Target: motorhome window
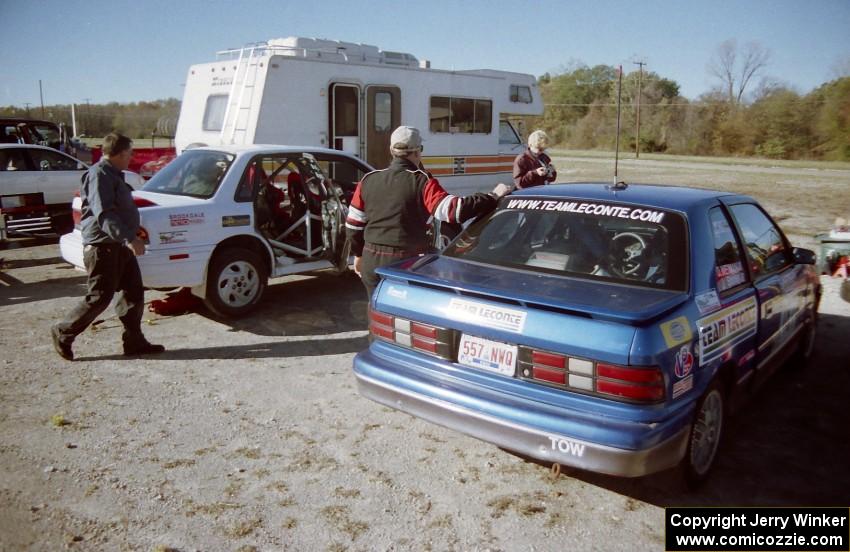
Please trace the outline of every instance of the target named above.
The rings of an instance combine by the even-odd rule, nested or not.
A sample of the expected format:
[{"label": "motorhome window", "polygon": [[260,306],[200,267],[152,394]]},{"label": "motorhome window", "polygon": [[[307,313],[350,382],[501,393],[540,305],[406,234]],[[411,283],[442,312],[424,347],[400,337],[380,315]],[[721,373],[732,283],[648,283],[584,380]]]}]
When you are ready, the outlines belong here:
[{"label": "motorhome window", "polygon": [[434,133],[445,133],[449,132],[450,124],[450,99],[446,97],[431,97],[430,110],[430,131]]},{"label": "motorhome window", "polygon": [[147,191],[166,194],[197,197],[206,199],[213,196],[234,160],[235,156],[227,153],[209,150],[189,150],[179,155],[151,178],[143,189]]},{"label": "motorhome window", "polygon": [[455,133],[474,133],[489,134],[492,130],[492,100],[438,97],[431,97],[430,112],[430,131],[436,133],[446,132]]},{"label": "motorhome window", "polygon": [[531,91],[529,86],[511,85],[510,88],[510,98],[511,102],[518,103],[532,103],[532,98]]},{"label": "motorhome window", "polygon": [[390,93],[386,92],[377,92],[374,99],[375,125],[374,131],[380,133],[386,132],[391,130],[392,120],[392,97]]},{"label": "motorhome window", "polygon": [[499,142],[501,144],[517,145],[522,143],[509,121],[501,120],[499,129],[500,133]]},{"label": "motorhome window", "polygon": [[334,86],[335,101],[334,124],[334,133],[336,137],[349,136],[358,136],[358,89],[352,86]]},{"label": "motorhome window", "polygon": [[221,131],[229,95],[210,95],[207,99],[203,122],[203,130],[208,131]]}]

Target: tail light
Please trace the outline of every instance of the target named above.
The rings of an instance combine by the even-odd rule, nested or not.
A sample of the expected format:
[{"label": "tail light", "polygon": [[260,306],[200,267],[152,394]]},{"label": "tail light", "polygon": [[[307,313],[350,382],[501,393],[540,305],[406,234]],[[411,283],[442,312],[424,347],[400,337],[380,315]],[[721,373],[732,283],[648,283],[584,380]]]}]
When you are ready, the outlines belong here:
[{"label": "tail light", "polygon": [[520,347],[519,354],[520,374],[521,378],[560,388],[607,397],[630,402],[651,403],[663,401],[665,393],[664,378],[659,367],[647,367],[621,366],[571,357],[562,354]]},{"label": "tail light", "polygon": [[135,205],[139,208],[141,208],[157,206],[157,204],[145,198],[139,197],[134,195],[133,197]]},{"label": "tail light", "polygon": [[369,315],[370,321],[370,333],[373,337],[393,342],[399,345],[448,359],[452,358],[453,349],[452,344],[452,334],[450,330],[383,313],[370,309]]}]

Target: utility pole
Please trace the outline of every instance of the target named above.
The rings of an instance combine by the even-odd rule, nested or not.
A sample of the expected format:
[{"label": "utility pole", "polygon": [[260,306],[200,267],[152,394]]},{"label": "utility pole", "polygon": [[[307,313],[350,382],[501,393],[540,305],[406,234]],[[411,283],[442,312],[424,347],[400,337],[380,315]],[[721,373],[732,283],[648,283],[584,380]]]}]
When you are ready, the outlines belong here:
[{"label": "utility pole", "polygon": [[85,101],[87,106],[86,115],[86,119],[85,117],[86,124],[84,127],[83,131],[88,137],[89,133],[89,127],[91,124],[91,115],[90,102],[90,98],[84,98],[83,101]]},{"label": "utility pole", "polygon": [[647,64],[642,61],[632,63],[639,65],[639,70],[638,87],[636,107],[636,159],[639,159],[640,145],[640,106],[641,96],[642,74],[643,66]]},{"label": "utility pole", "polygon": [[29,106],[32,104],[29,102],[24,102],[25,107],[26,111],[27,117],[30,117],[30,110]]},{"label": "utility pole", "polygon": [[40,78],[39,81],[40,98],[41,104],[41,116],[43,120],[45,118],[45,114],[43,96],[42,85],[42,81]]}]

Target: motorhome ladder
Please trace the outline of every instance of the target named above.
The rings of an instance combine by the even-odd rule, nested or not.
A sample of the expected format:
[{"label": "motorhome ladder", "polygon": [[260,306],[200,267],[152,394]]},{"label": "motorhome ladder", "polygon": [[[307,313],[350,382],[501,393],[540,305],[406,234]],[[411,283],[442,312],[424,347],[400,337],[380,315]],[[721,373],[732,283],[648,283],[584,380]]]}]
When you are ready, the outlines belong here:
[{"label": "motorhome ladder", "polygon": [[227,105],[222,126],[220,139],[222,144],[230,144],[245,143],[249,124],[254,96],[254,89],[264,48],[260,46],[241,48],[235,73],[232,81]]}]

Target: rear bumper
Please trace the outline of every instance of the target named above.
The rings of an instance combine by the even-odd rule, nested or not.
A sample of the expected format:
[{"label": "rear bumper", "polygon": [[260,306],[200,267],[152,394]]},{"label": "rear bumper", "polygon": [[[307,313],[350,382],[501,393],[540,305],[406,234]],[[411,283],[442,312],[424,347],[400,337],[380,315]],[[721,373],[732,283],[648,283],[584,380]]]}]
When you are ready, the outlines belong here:
[{"label": "rear bumper", "polygon": [[4,240],[14,236],[42,236],[55,235],[57,230],[67,221],[68,225],[72,221],[69,209],[58,209],[45,206],[30,208],[22,208],[0,211],[0,239]]},{"label": "rear bumper", "polygon": [[[144,286],[150,288],[192,287],[203,284],[206,276],[206,268],[214,246],[201,246],[149,251],[138,259]],[[84,266],[82,237],[79,231],[63,235],[60,239],[60,250],[63,259],[80,269],[85,270]]]},{"label": "rear bumper", "polygon": [[[466,402],[446,390],[450,385],[433,380],[424,384],[414,376],[407,387],[398,371],[385,366],[381,359],[367,350],[357,355],[353,364],[359,391],[362,395],[377,402],[432,422],[539,460],[621,477],[638,477],[676,466],[686,453],[690,424],[682,424],[681,416],[666,422],[641,423],[629,422],[617,424],[625,442],[637,443],[635,448],[623,448],[579,438],[567,431],[559,431],[536,423],[535,413],[511,407],[477,396]],[[586,419],[581,421],[587,434],[593,434],[595,429],[610,436],[610,427],[604,428],[601,420],[597,429]],[[567,429],[577,421],[564,409],[562,429]],[[635,439],[635,433],[643,436]]]}]

